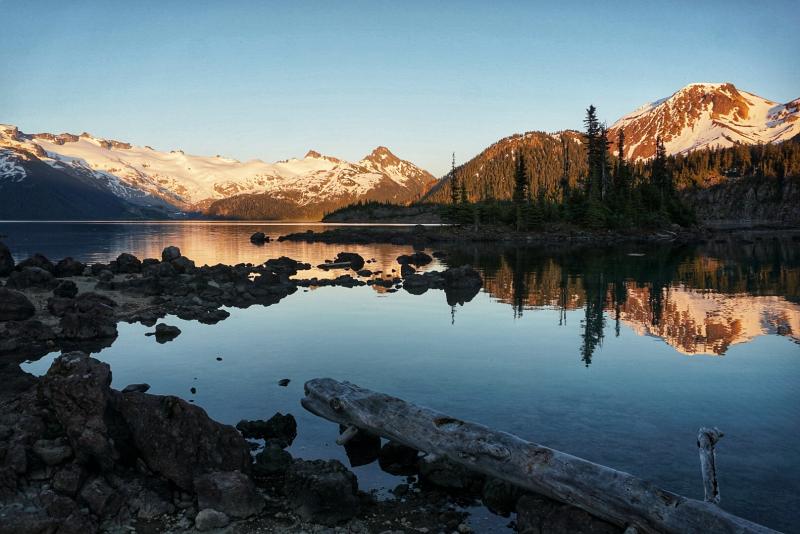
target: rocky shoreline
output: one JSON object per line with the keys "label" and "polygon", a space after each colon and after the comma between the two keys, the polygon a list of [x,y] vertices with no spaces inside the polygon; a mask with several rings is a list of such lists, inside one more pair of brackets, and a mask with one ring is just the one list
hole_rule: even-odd
{"label": "rocky shoreline", "polygon": [[[295,278],[311,266],[283,257],[255,265],[196,266],[175,247],[165,248],[160,259],[141,260],[127,253],[107,264],[84,265],[69,258],[54,263],[40,254],[16,264],[5,246],[0,244],[0,376],[4,385],[0,397],[0,532],[82,533],[87,532],[190,532],[223,529],[227,532],[471,532],[465,507],[482,501],[490,510],[505,516],[518,513],[512,524],[521,532],[619,532],[617,528],[572,507],[530,494],[374,436],[360,435],[345,445],[352,466],[377,461],[383,470],[405,478],[385,500],[359,490],[355,474],[337,460],[298,460],[285,450],[297,435],[294,417],[278,413],[263,421],[241,421],[236,428],[211,420],[203,409],[176,397],[147,394],[148,384],[132,384],[119,391],[111,388],[111,367],[86,354],[112,344],[120,320],[153,326],[167,314],[213,324],[230,315],[222,308],[275,304],[301,287],[324,285],[358,286],[378,283],[417,294],[432,289],[443,289],[449,303],[465,302],[475,297],[483,283],[479,273],[467,265],[440,271],[417,272],[433,259],[422,251],[398,257],[401,277],[365,271],[363,257],[343,251],[330,265],[348,263],[352,271],[331,279]],[[18,363],[58,351],[63,351],[41,379],[23,372]],[[169,342],[181,331],[159,322],[153,334],[158,342]]]}

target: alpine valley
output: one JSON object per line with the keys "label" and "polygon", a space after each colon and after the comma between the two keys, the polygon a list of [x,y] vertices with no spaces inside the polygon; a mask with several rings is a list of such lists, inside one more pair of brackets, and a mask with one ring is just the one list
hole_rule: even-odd
{"label": "alpine valley", "polygon": [[[410,162],[399,159],[385,147],[378,147],[357,163],[309,151],[303,158],[269,163],[260,160],[242,161],[219,156],[209,157],[189,155],[179,150],[163,151],[86,134],[25,134],[16,126],[0,124],[0,219],[100,219],[202,217],[239,219],[318,220],[331,211],[358,202],[375,201],[403,205],[417,201],[448,202],[450,174],[440,180]],[[610,149],[615,155],[619,131],[624,132],[626,160],[641,161],[654,157],[657,137],[662,138],[668,155],[685,155],[698,150],[737,146],[777,144],[800,136],[800,99],[781,104],[736,88],[732,83],[693,83],[667,97],[645,105],[617,120],[608,130]],[[531,192],[555,190],[562,179],[566,155],[569,183],[577,185],[586,169],[582,134],[569,130],[554,134],[534,131],[501,139],[455,170],[471,200],[486,198],[512,198],[514,153],[526,153]],[[731,169],[715,170],[724,179]],[[697,182],[720,183],[703,178]],[[787,175],[797,174],[790,168]]]}

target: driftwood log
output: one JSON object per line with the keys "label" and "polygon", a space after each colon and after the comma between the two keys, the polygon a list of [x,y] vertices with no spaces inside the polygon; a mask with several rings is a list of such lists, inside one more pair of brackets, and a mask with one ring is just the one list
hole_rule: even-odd
{"label": "driftwood log", "polygon": [[[408,403],[400,399],[327,378],[306,382],[302,406],[314,414],[339,424],[364,430],[424,452],[444,457],[457,464],[580,508],[630,531],[682,533],[688,532],[763,533],[775,531],[724,511],[714,503],[687,498],[664,490],[632,475],[527,441],[507,433],[493,430],[482,425],[459,420],[427,408]],[[713,469],[713,446],[710,454]]]}
{"label": "driftwood log", "polygon": [[703,481],[705,501],[718,505],[720,502],[720,496],[716,470],[715,444],[725,435],[719,429],[715,428],[708,429],[704,427],[699,430],[697,442],[700,458],[701,472]]}

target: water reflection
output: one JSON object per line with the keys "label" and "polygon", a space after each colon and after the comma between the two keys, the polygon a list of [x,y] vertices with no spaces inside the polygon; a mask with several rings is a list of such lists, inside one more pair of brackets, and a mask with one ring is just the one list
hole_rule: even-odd
{"label": "water reflection", "polygon": [[[800,344],[800,248],[793,239],[756,235],[693,246],[639,247],[627,244],[616,249],[550,249],[527,247],[472,246],[446,248],[447,257],[427,265],[423,270],[439,269],[469,263],[481,270],[485,280],[484,291],[500,302],[510,305],[511,317],[520,320],[526,312],[539,309],[558,309],[558,327],[579,327],[579,352],[581,361],[588,366],[608,334],[607,324],[613,324],[613,335],[620,336],[623,324],[639,335],[659,337],[681,354],[723,356],[732,345],[745,343],[760,335],[775,334]],[[158,257],[165,246],[177,245],[199,264],[260,263],[269,258],[285,256],[313,264],[312,270],[300,273],[303,278],[333,278],[342,272],[315,268],[344,249],[363,255],[375,277],[390,278],[400,275],[396,257],[409,252],[409,247],[387,244],[353,245],[274,241],[279,235],[312,229],[319,232],[328,226],[249,223],[154,222],[150,223],[0,223],[0,233],[18,260],[40,251],[52,258],[71,256],[86,262],[107,262],[123,252],[131,252],[140,257]],[[451,325],[457,320],[457,307],[472,299],[447,295]],[[262,230],[274,240],[260,247],[249,242],[249,235]],[[583,310],[580,325],[567,325],[568,311]],[[374,284],[371,289],[384,295],[388,289]]]}
{"label": "water reflection", "polygon": [[777,334],[800,344],[800,265],[797,249],[787,239],[770,239],[750,244],[708,244],[696,247],[624,248],[619,250],[546,251],[532,248],[508,248],[499,252],[480,248],[453,253],[450,262],[472,261],[485,273],[485,290],[499,301],[511,305],[513,319],[520,319],[526,310],[559,309],[558,326],[566,326],[567,310],[582,310],[580,356],[585,365],[589,365],[597,349],[602,346],[607,320],[613,321],[615,335],[620,336],[622,323],[640,335],[658,336],[682,354],[724,355],[731,345],[747,342],[760,335]]}

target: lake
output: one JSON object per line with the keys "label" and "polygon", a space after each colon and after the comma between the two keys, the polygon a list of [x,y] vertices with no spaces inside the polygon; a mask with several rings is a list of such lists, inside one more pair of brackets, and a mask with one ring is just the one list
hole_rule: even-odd
{"label": "lake", "polygon": [[[703,498],[695,434],[701,426],[716,426],[725,432],[717,456],[723,509],[777,529],[798,533],[797,512],[800,507],[800,257],[800,242],[757,235],[694,246],[620,246],[614,249],[549,250],[481,245],[444,249],[448,258],[425,267],[430,270],[468,263],[482,271],[484,290],[464,305],[449,306],[442,290],[415,295],[369,287],[303,289],[272,306],[230,310],[230,318],[213,326],[167,317],[164,322],[181,327],[183,334],[164,346],[143,335],[151,328],[121,323],[119,339],[95,356],[111,364],[115,388],[142,381],[152,385],[151,393],[177,395],[194,401],[216,419],[233,424],[242,419],[264,419],[279,411],[296,415],[300,434],[290,450],[295,457],[348,459],[336,444],[337,426],[306,413],[300,406],[304,381],[321,376],[346,380],[513,434],[653,481],[666,489],[692,497]],[[122,223],[0,223],[0,233],[18,261],[37,251],[55,260],[68,255],[85,262],[108,261],[125,251],[143,257],[159,257],[164,246],[176,245],[198,264],[259,262],[284,255],[316,265],[346,249],[376,260],[366,268],[400,271],[395,259],[412,247],[388,245],[356,246],[277,242],[255,247],[248,238],[257,229],[273,237],[323,226],[214,222]],[[391,488],[402,480],[381,472],[374,464],[355,468],[362,488]],[[486,530],[503,530],[508,520],[477,510],[473,522]],[[55,354],[24,366],[30,373],[45,373]],[[276,385],[283,377],[292,380],[287,388]],[[316,270],[300,277],[321,276]]]}

